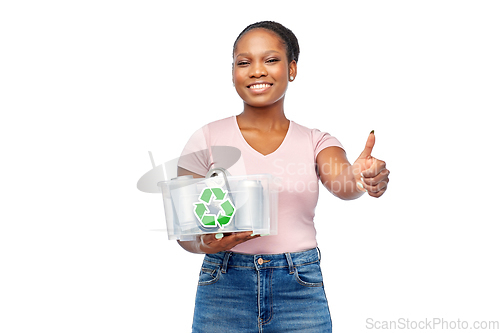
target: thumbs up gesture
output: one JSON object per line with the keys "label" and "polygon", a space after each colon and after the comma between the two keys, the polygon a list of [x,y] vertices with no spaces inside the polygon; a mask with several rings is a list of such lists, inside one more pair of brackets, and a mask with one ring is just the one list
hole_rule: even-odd
{"label": "thumbs up gesture", "polygon": [[386,163],[371,156],[373,148],[375,144],[375,138],[374,131],[372,131],[367,140],[364,150],[353,164],[353,170],[358,189],[366,192],[373,197],[379,197],[385,193],[389,179],[388,177],[390,172],[386,167]]}

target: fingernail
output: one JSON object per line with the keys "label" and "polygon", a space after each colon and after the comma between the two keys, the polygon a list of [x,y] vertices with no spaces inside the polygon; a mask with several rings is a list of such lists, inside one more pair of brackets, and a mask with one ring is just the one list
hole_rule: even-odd
{"label": "fingernail", "polygon": [[258,235],[259,234],[253,233],[252,232],[251,237]]}
{"label": "fingernail", "polygon": [[223,233],[219,233],[215,235],[216,240],[217,239],[220,239],[224,237]]}
{"label": "fingernail", "polygon": [[364,187],[364,186],[361,182],[357,182],[357,185],[359,189],[365,192],[367,192],[367,191]]}
{"label": "fingernail", "polygon": [[373,129],[370,133],[370,134],[374,134],[374,130]]}

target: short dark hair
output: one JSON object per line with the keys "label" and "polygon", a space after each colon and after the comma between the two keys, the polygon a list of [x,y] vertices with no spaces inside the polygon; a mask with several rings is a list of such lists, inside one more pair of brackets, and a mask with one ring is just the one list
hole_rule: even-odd
{"label": "short dark hair", "polygon": [[288,63],[294,60],[298,62],[300,50],[297,38],[291,30],[285,27],[279,23],[272,21],[263,21],[254,23],[246,27],[238,36],[234,43],[233,48],[233,56],[238,42],[241,37],[247,32],[251,30],[259,28],[268,30],[276,34],[282,41],[285,46],[287,54]]}

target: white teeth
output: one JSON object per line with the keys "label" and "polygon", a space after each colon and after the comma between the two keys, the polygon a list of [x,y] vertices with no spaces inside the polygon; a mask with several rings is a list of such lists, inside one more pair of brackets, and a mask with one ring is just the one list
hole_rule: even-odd
{"label": "white teeth", "polygon": [[252,85],[251,84],[250,89],[261,89],[272,86],[269,84],[254,84],[256,85]]}

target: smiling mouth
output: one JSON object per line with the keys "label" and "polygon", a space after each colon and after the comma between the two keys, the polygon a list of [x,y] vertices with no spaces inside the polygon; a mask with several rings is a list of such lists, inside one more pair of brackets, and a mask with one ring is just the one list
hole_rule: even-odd
{"label": "smiling mouth", "polygon": [[254,89],[254,90],[267,88],[272,86],[272,84],[264,83],[262,84],[254,84],[247,87],[250,89]]}

